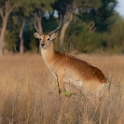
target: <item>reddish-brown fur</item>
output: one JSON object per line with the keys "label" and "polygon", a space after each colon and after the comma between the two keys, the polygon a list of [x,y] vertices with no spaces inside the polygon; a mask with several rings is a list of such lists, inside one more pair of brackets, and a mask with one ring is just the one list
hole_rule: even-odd
{"label": "reddish-brown fur", "polygon": [[[63,91],[63,86],[64,82],[70,83],[76,86],[80,89],[84,89],[84,92],[89,93],[94,93],[99,97],[100,97],[99,94],[100,91],[103,86],[103,84],[107,83],[107,80],[105,76],[100,69],[91,65],[88,63],[73,56],[72,55],[64,54],[54,50],[54,46],[52,41],[55,37],[55,33],[50,36],[46,35],[39,35],[38,33],[34,33],[35,37],[39,39],[40,39],[41,49],[41,53],[44,61],[47,66],[54,76],[58,83],[60,92]],[[42,45],[42,44],[44,44],[43,48]],[[47,40],[50,39],[49,41]]]}

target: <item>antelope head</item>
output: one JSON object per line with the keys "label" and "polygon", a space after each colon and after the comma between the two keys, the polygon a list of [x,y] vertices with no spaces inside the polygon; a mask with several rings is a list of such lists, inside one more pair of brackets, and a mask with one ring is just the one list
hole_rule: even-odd
{"label": "antelope head", "polygon": [[34,33],[34,36],[39,39],[40,43],[40,48],[44,50],[47,50],[45,49],[49,48],[51,42],[55,37],[56,39],[57,33],[57,31],[61,28],[62,22],[62,16],[60,16],[60,20],[59,25],[56,29],[50,32],[49,34],[45,35],[39,31],[37,26],[36,23],[36,17],[34,23],[35,30],[38,31]]}

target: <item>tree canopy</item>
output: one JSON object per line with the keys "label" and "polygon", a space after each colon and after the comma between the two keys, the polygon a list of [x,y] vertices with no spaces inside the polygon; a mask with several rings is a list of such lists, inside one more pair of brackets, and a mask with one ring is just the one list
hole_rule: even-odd
{"label": "tree canopy", "polygon": [[38,28],[45,33],[50,31],[54,29],[58,24],[60,13],[63,17],[63,24],[60,31],[58,34],[57,42],[55,42],[56,49],[63,51],[66,49],[70,49],[67,51],[71,52],[75,51],[80,52],[90,53],[99,51],[103,52],[116,53],[124,53],[124,40],[123,33],[124,19],[114,10],[117,4],[117,0],[59,0],[20,0],[0,0],[0,39],[0,55],[3,55],[3,51],[10,51],[23,53],[29,51],[38,51],[38,43],[33,36],[34,28],[34,15],[37,14]]}

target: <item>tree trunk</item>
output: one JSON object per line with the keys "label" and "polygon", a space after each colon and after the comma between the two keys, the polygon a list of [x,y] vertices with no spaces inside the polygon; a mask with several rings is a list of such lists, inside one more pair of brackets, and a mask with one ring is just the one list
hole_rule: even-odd
{"label": "tree trunk", "polygon": [[[38,16],[37,15],[37,20],[38,28],[41,33],[43,33],[43,30],[41,22],[42,20],[41,21],[42,18]],[[40,49],[40,43],[39,46],[39,54],[41,52]]]}
{"label": "tree trunk", "polygon": [[5,46],[4,42],[4,38],[7,25],[8,19],[8,18],[10,14],[13,10],[15,8],[19,6],[19,4],[17,1],[16,3],[12,5],[10,4],[10,0],[6,0],[5,2],[5,6],[1,7],[0,8],[0,13],[2,20],[2,24],[3,22],[2,27],[2,28],[0,36],[0,55],[1,57],[4,53],[4,44]]}
{"label": "tree trunk", "polygon": [[61,30],[59,40],[60,45],[61,44],[65,43],[64,42],[65,33],[69,25],[73,18],[73,13],[71,12],[68,13],[69,19],[67,22],[65,22]]}
{"label": "tree trunk", "polygon": [[0,40],[0,56],[4,55],[3,54],[3,45],[1,41],[1,37]]}
{"label": "tree trunk", "polygon": [[24,53],[24,43],[23,34],[25,23],[26,22],[25,19],[23,19],[20,31],[19,35],[20,41],[20,52],[19,50],[20,54],[22,54]]}
{"label": "tree trunk", "polygon": [[4,42],[4,38],[7,25],[8,17],[8,15],[6,15],[3,19],[3,23],[1,31],[0,40],[0,55],[1,57],[4,53],[4,44],[5,46]]}

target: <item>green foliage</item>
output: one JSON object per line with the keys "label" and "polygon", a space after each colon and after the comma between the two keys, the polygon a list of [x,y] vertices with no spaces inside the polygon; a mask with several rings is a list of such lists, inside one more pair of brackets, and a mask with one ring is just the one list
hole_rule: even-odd
{"label": "green foliage", "polygon": [[[115,0],[98,0],[90,2],[86,2],[88,1],[82,3],[81,5],[81,9],[79,9],[79,13],[78,17],[83,21],[87,22],[88,24],[92,19],[95,23],[96,30],[97,32],[101,32],[108,31],[109,30],[109,26],[112,24],[113,20],[111,22],[110,17],[114,15],[115,9],[114,11],[116,4],[117,6],[117,1]],[[96,2],[96,4],[97,6],[94,5],[95,2]]]}
{"label": "green foliage", "polygon": [[[10,50],[14,50],[14,43],[19,49],[19,32],[21,25],[23,19],[27,19],[23,34],[25,51],[29,50],[36,51],[37,51],[38,47],[38,42],[36,42],[36,40],[33,35],[34,29],[34,12],[38,11],[40,18],[42,15],[42,22],[43,32],[46,34],[53,30],[57,27],[58,23],[58,20],[53,16],[54,14],[53,10],[57,10],[60,15],[60,11],[63,15],[69,16],[65,13],[73,10],[74,8],[78,8],[76,13],[74,13],[72,21],[67,29],[65,37],[65,40],[62,48],[64,51],[68,51],[70,52],[74,50],[85,53],[90,53],[100,51],[108,52],[113,54],[118,53],[124,53],[124,19],[121,18],[118,13],[116,13],[114,9],[117,4],[117,0],[44,0],[20,0],[9,0],[10,4],[9,5],[11,6],[15,4],[19,4],[18,8],[13,10],[13,13],[10,15],[7,27],[7,34],[6,39],[9,51]],[[92,21],[96,22],[95,23],[94,27],[97,30],[93,31],[89,31],[89,23]],[[0,0],[0,7],[4,7],[6,1],[2,0]],[[55,43],[56,44],[58,51],[60,47],[60,46],[57,41]],[[47,12],[48,16],[46,18],[43,14]],[[2,27],[2,22],[1,25]]]}
{"label": "green foliage", "polygon": [[65,15],[66,11],[70,11],[67,9],[72,9],[73,4],[72,6],[73,2],[73,0],[59,0],[55,1],[52,5],[53,9],[56,10],[63,15]]}
{"label": "green foliage", "polygon": [[106,41],[107,47],[107,51],[109,51],[111,53],[124,53],[124,34],[123,36],[124,30],[124,20],[119,20],[111,26],[111,31],[109,32],[104,33],[103,36],[103,40]]}
{"label": "green foliage", "polygon": [[18,50],[18,39],[19,41],[18,37],[19,29],[16,25],[14,28],[14,29],[9,30],[5,39],[8,43],[6,44],[8,44],[7,47],[9,51],[14,51],[15,49],[14,47],[16,46],[16,50],[17,48]]}
{"label": "green foliage", "polygon": [[96,51],[94,50],[100,46],[100,37],[98,33],[96,32],[89,32],[88,25],[85,23],[83,23],[79,20],[75,21],[77,22],[72,22],[67,32],[66,37],[66,41],[65,45],[66,47],[68,43],[69,46],[71,43],[72,49],[70,47],[70,51],[73,51],[73,48],[77,49],[80,52],[90,53]]}
{"label": "green foliage", "polygon": [[[70,25],[66,33],[66,39],[64,43],[64,49],[66,52],[68,48],[69,50],[67,51],[72,52],[76,49],[77,50],[80,52],[86,53],[90,53],[100,51],[107,52],[113,54],[115,54],[124,53],[124,34],[123,36],[124,28],[124,20],[120,18],[121,17],[115,18],[118,16],[115,12],[115,15],[111,18],[113,19],[114,17],[114,23],[109,27],[110,29],[110,31],[100,33],[98,32],[91,32],[90,33],[88,24],[84,22],[83,24],[81,20],[75,18],[73,22]],[[67,47],[68,46],[70,47]]]}
{"label": "green foliage", "polygon": [[101,4],[101,0],[74,0],[74,4],[78,7],[83,7],[84,10],[91,8],[99,8],[100,7],[102,3]]}
{"label": "green foliage", "polygon": [[57,19],[52,16],[49,18],[50,19],[43,17],[42,20],[43,32],[46,34],[50,32],[55,29],[58,25],[57,23]]}
{"label": "green foliage", "polygon": [[[28,40],[28,48],[30,49],[27,49],[33,52],[38,52],[38,50],[39,40],[34,37],[33,33],[35,32],[33,24],[33,20],[32,22],[33,19],[32,19],[29,24],[29,26],[25,32],[23,33],[25,33],[24,38],[26,43]],[[27,38],[27,34],[28,32],[28,36]]]}
{"label": "green foliage", "polygon": [[35,38],[32,38],[30,44],[30,50],[33,52],[38,52],[38,41],[36,42]]}

